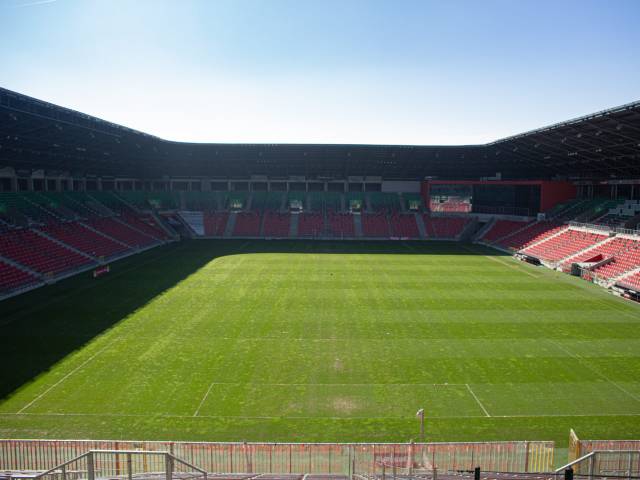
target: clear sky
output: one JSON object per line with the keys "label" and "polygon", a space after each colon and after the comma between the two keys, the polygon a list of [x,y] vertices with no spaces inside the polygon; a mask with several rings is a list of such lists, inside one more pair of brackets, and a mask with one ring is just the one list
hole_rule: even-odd
{"label": "clear sky", "polygon": [[640,0],[414,0],[198,0],[0,0],[0,86],[71,108],[171,140],[207,142],[437,144],[481,143],[640,99]]}

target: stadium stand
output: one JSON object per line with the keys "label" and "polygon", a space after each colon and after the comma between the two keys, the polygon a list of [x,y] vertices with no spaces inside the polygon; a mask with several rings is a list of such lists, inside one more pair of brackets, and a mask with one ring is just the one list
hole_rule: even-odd
{"label": "stadium stand", "polygon": [[640,242],[635,241],[632,246],[622,252],[615,255],[608,262],[596,267],[593,271],[599,278],[608,279],[613,279],[640,266]]}
{"label": "stadium stand", "polygon": [[261,218],[262,218],[260,214],[256,212],[239,212],[236,217],[236,221],[233,232],[233,236],[240,237],[258,237],[260,234]]}
{"label": "stadium stand", "polygon": [[42,227],[42,231],[61,242],[67,244],[80,251],[95,258],[112,258],[120,255],[129,250],[128,247],[79,223],[75,222],[57,223]]}
{"label": "stadium stand", "polygon": [[354,220],[352,214],[344,213],[329,212],[327,217],[330,234],[336,237],[355,237],[355,232]]}
{"label": "stadium stand", "polygon": [[521,252],[547,261],[557,261],[575,254],[600,242],[609,237],[604,234],[568,228],[559,234],[528,248],[521,250]]}
{"label": "stadium stand", "polygon": [[365,213],[361,214],[363,232],[363,236],[368,237],[379,237],[388,238],[390,235],[389,223],[385,212],[381,212],[373,214]]}
{"label": "stadium stand", "polygon": [[19,263],[39,273],[47,275],[56,275],[70,271],[92,263],[90,259],[58,244],[46,238],[31,230],[23,229],[17,229],[0,235],[0,255]]}
{"label": "stadium stand", "polygon": [[635,292],[640,292],[640,272],[637,272],[629,276],[625,277],[619,282],[621,286],[637,291]]}
{"label": "stadium stand", "polygon": [[291,214],[287,213],[281,213],[273,211],[266,211],[264,215],[264,236],[282,238],[288,237],[290,232],[290,220]]}
{"label": "stadium stand", "polygon": [[0,295],[4,295],[30,287],[42,283],[39,279],[33,275],[10,264],[0,260]]}
{"label": "stadium stand", "polygon": [[420,238],[420,235],[414,213],[404,213],[394,212],[389,218],[392,237],[397,237],[415,239]]}
{"label": "stadium stand", "polygon": [[542,221],[538,222],[532,222],[526,227],[500,239],[495,243],[501,247],[512,250],[520,250],[543,240],[568,227],[554,222],[553,222]]}
{"label": "stadium stand", "polygon": [[571,256],[565,260],[564,265],[567,266],[572,263],[577,263],[595,261],[600,261],[615,256],[615,255],[633,247],[634,242],[635,241],[627,237],[618,236],[614,237],[611,237],[606,241],[600,243],[595,246],[584,251],[577,255]]}
{"label": "stadium stand", "polygon": [[491,227],[481,238],[480,240],[487,243],[492,243],[511,234],[527,225],[527,223],[522,221],[508,220],[498,219]]}
{"label": "stadium stand", "polygon": [[324,233],[324,219],[322,213],[309,212],[305,212],[298,215],[298,236],[303,237],[317,237]]}
{"label": "stadium stand", "polygon": [[468,217],[434,217],[427,214],[423,216],[428,238],[441,239],[456,239],[461,235],[465,227],[470,220]]}
{"label": "stadium stand", "polygon": [[86,224],[96,230],[106,234],[110,237],[129,246],[138,248],[148,246],[158,241],[149,235],[143,234],[112,217],[113,218],[94,218],[86,221]]}
{"label": "stadium stand", "polygon": [[204,212],[203,222],[204,224],[204,235],[209,236],[217,236],[222,237],[224,233],[228,220],[229,216],[229,212]]}

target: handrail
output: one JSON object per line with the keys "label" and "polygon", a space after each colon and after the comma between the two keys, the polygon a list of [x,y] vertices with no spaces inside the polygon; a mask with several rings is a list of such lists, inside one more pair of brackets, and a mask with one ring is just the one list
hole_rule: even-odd
{"label": "handrail", "polygon": [[640,450],[594,450],[555,470],[556,473],[563,471],[572,466],[598,454],[636,454],[634,453],[640,454]]}
{"label": "handrail", "polygon": [[36,480],[56,472],[73,463],[85,457],[89,458],[93,458],[93,455],[98,454],[127,455],[156,455],[171,459],[192,469],[201,474],[204,478],[206,480],[208,472],[201,468],[191,464],[167,451],[130,450],[103,450],[97,449],[95,450],[90,450],[74,458],[29,478]]}

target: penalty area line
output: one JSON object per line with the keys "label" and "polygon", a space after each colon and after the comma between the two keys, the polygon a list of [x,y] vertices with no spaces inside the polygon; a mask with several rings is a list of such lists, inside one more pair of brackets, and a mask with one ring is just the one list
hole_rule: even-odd
{"label": "penalty area line", "polygon": [[99,350],[78,366],[68,373],[55,383],[49,387],[20,409],[16,414],[22,414],[27,409],[33,405],[51,391],[62,383],[71,376],[81,369],[105,350],[112,345],[112,343],[105,346]]}
{"label": "penalty area line", "polygon": [[193,415],[193,417],[197,417],[199,414],[200,410],[210,393],[214,385],[216,385],[216,382],[212,382],[207,390],[205,394],[202,398],[196,410]]}
{"label": "penalty area line", "polygon": [[485,414],[486,417],[491,417],[491,416],[485,407],[471,388],[469,384],[465,384],[466,387],[469,392],[473,397],[482,410]]}

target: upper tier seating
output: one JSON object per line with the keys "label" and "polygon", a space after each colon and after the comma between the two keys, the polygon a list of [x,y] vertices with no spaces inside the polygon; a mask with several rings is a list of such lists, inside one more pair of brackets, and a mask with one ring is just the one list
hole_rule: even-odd
{"label": "upper tier seating", "polygon": [[322,213],[305,212],[298,215],[298,236],[305,237],[315,237],[324,233],[324,221]]}
{"label": "upper tier seating", "polygon": [[157,241],[155,239],[147,235],[141,233],[121,223],[113,218],[94,218],[86,221],[85,223],[95,229],[123,243],[132,247],[142,247],[150,245]]}
{"label": "upper tier seating", "polygon": [[528,226],[513,234],[500,239],[496,243],[497,245],[514,250],[519,250],[527,247],[552,235],[558,231],[567,228],[565,225],[560,225],[556,222],[540,221],[532,222]]}
{"label": "upper tier seating", "polygon": [[363,236],[368,237],[389,237],[390,235],[389,223],[385,213],[381,212],[382,213],[371,214],[365,213],[361,215]]}
{"label": "upper tier seating", "polygon": [[290,213],[280,213],[272,211],[266,211],[264,217],[264,235],[268,237],[288,237],[290,232]]}
{"label": "upper tier seating", "polygon": [[594,245],[608,238],[607,235],[579,230],[567,229],[560,234],[526,249],[522,250],[526,254],[531,255],[543,260],[552,261],[557,261],[575,254],[584,249]]}
{"label": "upper tier seating", "polygon": [[521,221],[505,220],[496,220],[489,230],[485,232],[485,233],[480,240],[485,242],[492,243],[501,238],[513,233],[518,230],[526,226],[528,223]]}
{"label": "upper tier seating", "polygon": [[332,235],[336,237],[355,237],[355,232],[354,219],[352,214],[346,213],[342,213],[328,212],[328,226]]}
{"label": "upper tier seating", "polygon": [[463,231],[470,220],[465,217],[432,217],[426,213],[423,217],[426,228],[427,237],[429,238],[452,239],[457,238]]}
{"label": "upper tier seating", "polygon": [[390,217],[391,234],[396,237],[419,238],[420,235],[414,213],[406,213],[406,214],[395,212]]}
{"label": "upper tier seating", "polygon": [[0,294],[4,295],[27,287],[41,282],[38,278],[30,274],[7,263],[0,261]]}
{"label": "upper tier seating", "polygon": [[24,229],[10,231],[0,235],[0,255],[4,256],[43,274],[58,274],[79,268],[92,262],[91,260],[44,237],[30,230]]}
{"label": "upper tier seating", "polygon": [[97,258],[110,258],[121,254],[130,249],[85,227],[79,223],[75,222],[67,223],[52,224],[42,228],[46,234],[87,254]]}
{"label": "upper tier seating", "polygon": [[204,219],[204,234],[207,236],[217,236],[222,237],[225,231],[229,216],[229,212],[209,212],[205,211],[203,221]]}
{"label": "upper tier seating", "polygon": [[256,237],[260,235],[260,231],[261,217],[259,213],[255,212],[237,212],[236,220],[233,232],[233,236],[241,236]]}

